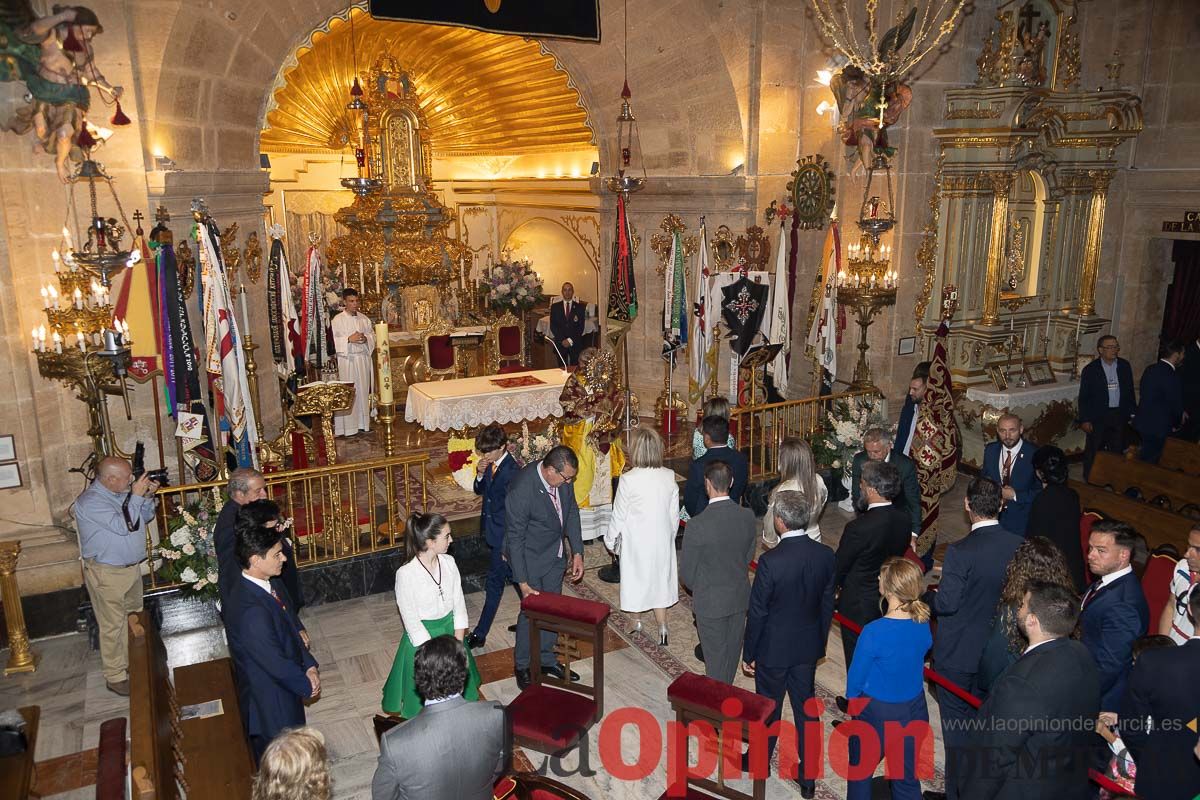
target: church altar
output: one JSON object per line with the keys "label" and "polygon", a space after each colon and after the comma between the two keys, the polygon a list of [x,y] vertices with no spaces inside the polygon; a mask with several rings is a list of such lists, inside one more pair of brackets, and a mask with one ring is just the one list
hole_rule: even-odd
{"label": "church altar", "polygon": [[1056,445],[1069,455],[1082,452],[1085,441],[1085,435],[1075,424],[1079,386],[1077,380],[1060,383],[995,391],[985,384],[969,387],[957,403],[962,435],[962,462],[976,468],[981,467],[984,447],[996,438],[996,423],[1003,413],[1013,413],[1020,417],[1025,429],[1025,437],[1039,445]]}
{"label": "church altar", "polygon": [[[405,421],[419,423],[424,429],[445,431],[498,423],[514,423],[564,415],[560,397],[569,373],[559,369],[547,369],[523,373],[481,376],[451,380],[416,383],[409,386],[405,411]],[[539,383],[532,385],[518,385],[524,377],[536,379]],[[503,381],[506,385],[498,385],[495,381]]]}

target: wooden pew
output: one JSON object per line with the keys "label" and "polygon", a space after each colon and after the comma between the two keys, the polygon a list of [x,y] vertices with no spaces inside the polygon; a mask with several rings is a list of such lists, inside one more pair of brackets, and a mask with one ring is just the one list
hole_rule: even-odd
{"label": "wooden pew", "polygon": [[185,775],[190,797],[217,798],[221,800],[250,800],[254,765],[244,730],[234,679],[232,663],[228,657],[180,667],[174,671],[177,700],[182,707],[217,699],[222,700],[223,714],[216,716],[182,721],[182,751],[185,757]]}
{"label": "wooden pew", "polygon": [[16,800],[25,800],[30,797],[34,781],[35,755],[40,718],[40,707],[36,706],[20,707],[18,711],[25,719],[24,733],[27,741],[27,749],[21,753],[0,757],[0,798]]}
{"label": "wooden pew", "polygon": [[101,724],[97,759],[95,800],[125,800],[126,757],[127,753],[126,737],[127,721],[123,716],[105,721]]}
{"label": "wooden pew", "polygon": [[1190,517],[1200,519],[1200,475],[1189,475],[1144,462],[1126,459],[1116,453],[1098,452],[1087,482],[1099,487],[1109,487],[1121,494],[1133,493],[1138,498],[1152,505]]}
{"label": "wooden pew", "polygon": [[1172,544],[1182,552],[1187,549],[1187,535],[1195,522],[1181,515],[1173,513],[1088,483],[1071,480],[1067,483],[1080,495],[1082,511],[1094,510],[1106,516],[1131,524],[1146,540],[1150,551],[1163,544]]}
{"label": "wooden pew", "polygon": [[178,800],[181,796],[178,782],[183,773],[177,746],[179,736],[178,709],[169,675],[166,653],[157,627],[148,611],[144,610],[128,616],[129,634],[130,742],[131,800]]}
{"label": "wooden pew", "polygon": [[1168,470],[1181,471],[1193,476],[1200,476],[1200,444],[1189,442],[1176,438],[1168,438],[1165,443],[1163,452],[1158,465]]}

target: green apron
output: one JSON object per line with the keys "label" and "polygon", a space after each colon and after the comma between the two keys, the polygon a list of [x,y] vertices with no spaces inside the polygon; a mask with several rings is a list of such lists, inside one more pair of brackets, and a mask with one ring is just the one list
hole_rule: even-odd
{"label": "green apron", "polygon": [[[387,713],[401,716],[408,720],[413,718],[423,709],[423,701],[417,693],[414,678],[415,648],[406,631],[399,644],[389,676],[383,688],[382,708]],[[466,647],[468,674],[463,697],[470,702],[478,699],[478,691],[481,681],[471,650]],[[428,619],[422,621],[431,638],[443,635],[454,635],[454,614],[451,612],[439,619]]]}

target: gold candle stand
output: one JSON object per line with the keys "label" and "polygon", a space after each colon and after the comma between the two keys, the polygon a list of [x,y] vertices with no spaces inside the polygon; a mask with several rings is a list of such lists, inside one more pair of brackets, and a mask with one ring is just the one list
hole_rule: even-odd
{"label": "gold candle stand", "polygon": [[16,569],[21,549],[20,541],[0,543],[0,598],[2,598],[10,648],[10,655],[4,671],[6,676],[18,673],[28,673],[36,671],[37,659],[30,647],[16,573]]}

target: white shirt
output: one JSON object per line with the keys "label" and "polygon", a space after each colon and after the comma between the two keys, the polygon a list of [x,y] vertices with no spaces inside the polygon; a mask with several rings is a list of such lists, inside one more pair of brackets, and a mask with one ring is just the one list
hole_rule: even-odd
{"label": "white shirt", "polygon": [[[1004,465],[1006,454],[1011,454],[1010,471],[1010,479],[1011,477],[1011,471],[1015,468],[1024,439],[1020,439],[1017,445],[1010,449],[1002,445],[999,456],[998,467],[998,473],[1001,477],[1001,481],[1003,481],[1004,471]],[[1014,487],[1014,493],[1013,502],[1017,499]]]}
{"label": "white shirt", "polygon": [[247,580],[258,586],[268,594],[274,595],[273,589],[270,584],[269,580],[263,580],[253,576],[243,571],[242,576]]}
{"label": "white shirt", "polygon": [[727,495],[714,497],[709,499],[708,504],[709,505],[717,502],[730,500],[730,497]]}
{"label": "white shirt", "polygon": [[[468,618],[459,571],[453,557],[443,554],[438,557],[440,571],[435,569],[432,575],[415,557],[396,571],[395,592],[397,605],[407,634],[414,647],[418,647],[431,638],[424,624],[423,620],[438,620],[453,612],[455,630],[468,628]],[[441,593],[437,582],[440,577]]]}
{"label": "white shirt", "polygon": [[424,701],[424,706],[429,706],[442,703],[462,697],[461,693],[455,693],[446,697]]}
{"label": "white shirt", "polygon": [[1029,645],[1025,650],[1023,654],[1024,655],[1029,653],[1038,647],[1052,641],[1054,641],[1057,639],[1048,639],[1037,643]]}
{"label": "white shirt", "polygon": [[1100,581],[1102,586],[1106,586],[1121,577],[1134,571],[1131,565],[1126,567],[1101,577]]}
{"label": "white shirt", "polygon": [[805,536],[809,535],[807,530],[794,530],[783,533],[779,536],[780,541],[790,538]]}
{"label": "white shirt", "polygon": [[876,508],[894,505],[889,501],[886,502],[872,503],[868,505],[868,511]]}
{"label": "white shirt", "polygon": [[919,418],[920,404],[916,403],[914,406],[912,421],[906,437],[903,449],[903,454],[907,456],[910,454],[912,443],[915,433],[915,429]]}
{"label": "white shirt", "polygon": [[1177,564],[1170,585],[1171,597],[1169,601],[1174,604],[1172,623],[1169,635],[1176,644],[1184,644],[1191,638],[1196,638],[1193,624],[1188,618],[1186,612],[1186,601],[1182,609],[1178,598],[1182,597],[1186,600],[1190,594],[1200,582],[1194,581],[1186,558],[1182,558]]}
{"label": "white shirt", "polygon": [[1174,371],[1177,367],[1170,361],[1166,359],[1158,359],[1164,363],[1168,364]]}
{"label": "white shirt", "polygon": [[978,522],[972,524],[970,529],[972,532],[979,528],[998,524],[998,520],[994,519],[987,520],[982,520]]}

